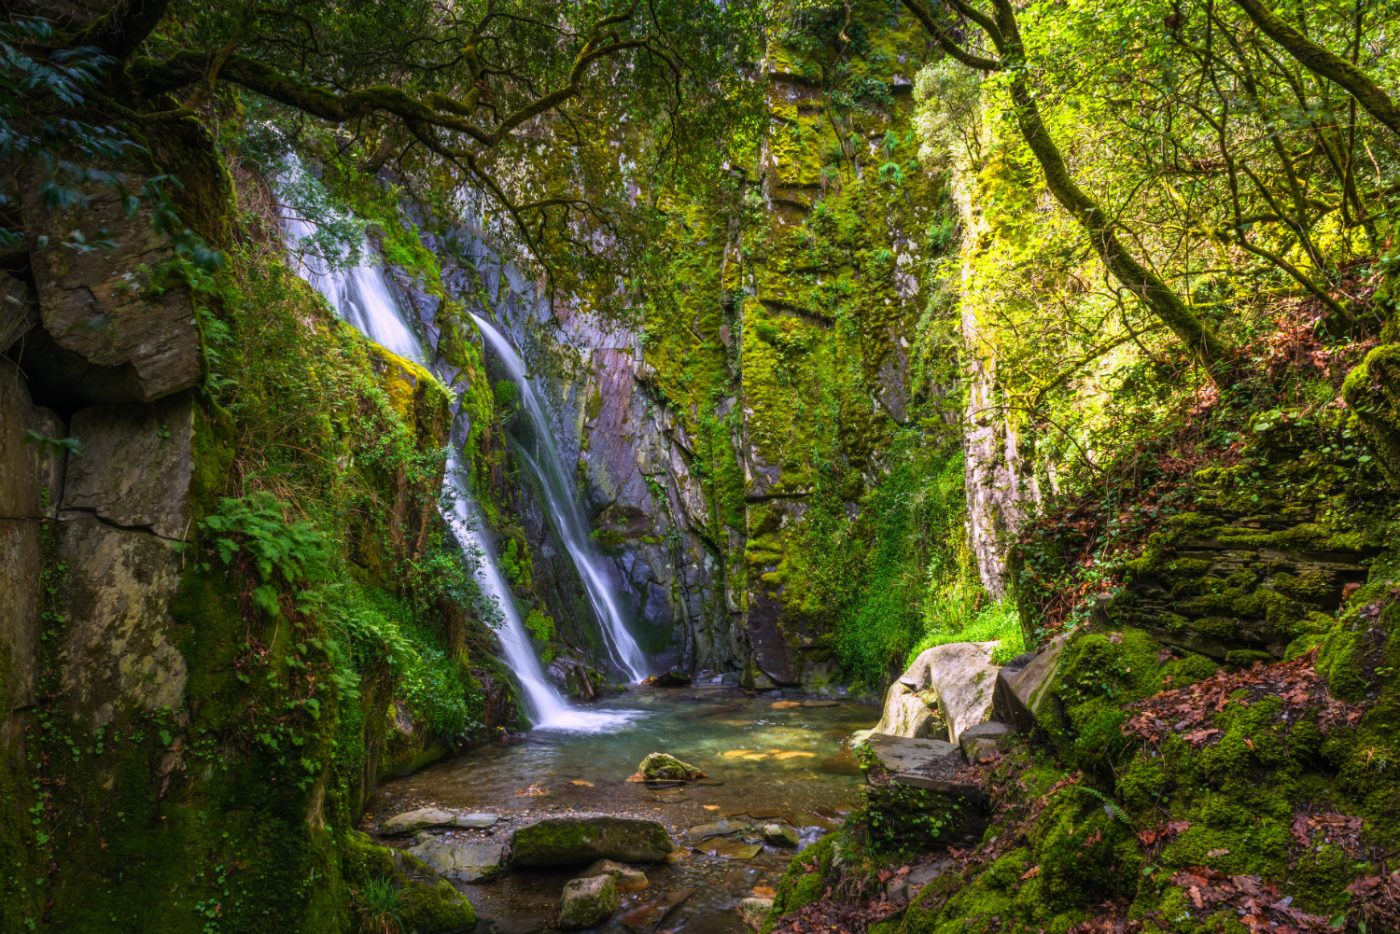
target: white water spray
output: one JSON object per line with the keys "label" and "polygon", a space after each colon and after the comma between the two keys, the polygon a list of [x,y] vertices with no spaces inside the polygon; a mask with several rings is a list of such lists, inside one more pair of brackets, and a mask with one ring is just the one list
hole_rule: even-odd
{"label": "white water spray", "polygon": [[[581,710],[570,706],[545,676],[541,664],[535,654],[512,593],[504,577],[476,503],[465,483],[459,453],[450,448],[443,487],[453,508],[444,516],[464,553],[477,557],[475,575],[478,584],[500,611],[501,623],[496,630],[509,666],[521,685],[533,728],[588,732],[615,728],[637,716],[633,711],[602,712]],[[336,314],[386,349],[431,370],[425,347],[394,294],[381,266],[373,254],[352,269],[332,269],[316,258],[303,255],[298,247],[316,231],[310,222],[297,216],[284,217],[283,225],[295,271],[325,296]],[[292,171],[303,171],[295,164]]]}
{"label": "white water spray", "polygon": [[507,338],[493,324],[473,312],[472,317],[489,345],[519,388],[525,412],[530,420],[536,447],[535,455],[522,450],[520,454],[526,465],[538,480],[544,494],[553,524],[578,572],[595,615],[599,619],[611,656],[635,683],[641,681],[647,671],[647,660],[626,626],[617,597],[602,567],[602,558],[592,541],[581,505],[581,498],[556,443],[544,402],[529,376],[523,358]]}

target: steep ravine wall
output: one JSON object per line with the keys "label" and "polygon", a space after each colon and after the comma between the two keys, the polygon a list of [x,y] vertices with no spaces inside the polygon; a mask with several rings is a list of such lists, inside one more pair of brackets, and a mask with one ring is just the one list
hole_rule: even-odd
{"label": "steep ravine wall", "polygon": [[887,457],[895,432],[921,418],[930,388],[913,389],[913,351],[908,338],[929,297],[921,270],[946,243],[930,234],[953,212],[936,168],[918,164],[911,84],[927,45],[914,23],[881,4],[870,4],[855,46],[821,32],[799,52],[775,36],[763,62],[762,133],[749,149],[736,142],[730,170],[706,189],[666,195],[665,271],[640,299],[628,323],[603,320],[582,297],[549,305],[529,296],[501,302],[499,293],[530,286],[501,273],[493,253],[478,243],[460,251],[474,272],[458,289],[485,288],[496,317],[510,330],[558,408],[560,444],[575,457],[597,531],[632,599],[640,633],[653,651],[693,669],[735,673],[754,686],[824,682],[837,674],[830,643],[833,618],[803,556],[814,495],[824,522],[848,522],[888,469]]}
{"label": "steep ravine wall", "polygon": [[[436,510],[449,417],[448,393],[424,370],[370,345],[341,323],[283,263],[279,238],[245,217],[238,241],[223,238],[239,197],[218,153],[201,132],[168,139],[160,164],[123,167],[135,172],[182,171],[197,216],[219,220],[196,231],[225,252],[222,268],[201,268],[176,254],[146,207],[130,217],[116,193],[94,188],[88,203],[64,215],[28,200],[22,220],[28,248],[5,257],[0,326],[0,692],[6,703],[0,729],[0,929],[202,931],[211,917],[237,931],[347,931],[372,852],[350,830],[376,780],[472,743],[517,720],[488,634],[443,570],[455,563]],[[425,931],[470,922],[470,907],[448,887],[405,880],[406,910]],[[63,231],[101,228],[116,246],[80,252],[58,246]],[[220,168],[211,175],[188,170],[194,164]]]}

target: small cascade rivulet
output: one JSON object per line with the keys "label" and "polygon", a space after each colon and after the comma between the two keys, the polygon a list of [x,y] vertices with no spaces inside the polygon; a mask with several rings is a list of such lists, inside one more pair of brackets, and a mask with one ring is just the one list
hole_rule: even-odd
{"label": "small cascade rivulet", "polygon": [[471,317],[519,390],[524,411],[530,423],[535,449],[531,451],[521,448],[517,453],[537,481],[546,501],[551,521],[580,576],[591,607],[599,621],[613,660],[637,683],[647,674],[647,660],[626,625],[618,597],[602,565],[603,560],[590,535],[579,492],[559,450],[544,401],[529,375],[520,353],[502,332],[482,316],[472,313]]}
{"label": "small cascade rivulet", "polygon": [[[585,711],[570,705],[547,679],[532,646],[513,595],[504,576],[478,506],[466,484],[460,453],[453,444],[450,448],[444,478],[445,497],[452,509],[443,515],[464,553],[477,556],[474,576],[482,591],[499,609],[500,623],[496,628],[507,664],[521,685],[533,728],[589,732],[611,729],[634,718],[633,711]],[[282,221],[294,269],[326,298],[338,316],[383,347],[434,372],[450,384],[451,374],[433,366],[425,345],[394,293],[376,254],[367,246],[365,259],[352,268],[332,268],[317,257],[304,254],[298,247],[316,232],[309,220],[289,214]]]}

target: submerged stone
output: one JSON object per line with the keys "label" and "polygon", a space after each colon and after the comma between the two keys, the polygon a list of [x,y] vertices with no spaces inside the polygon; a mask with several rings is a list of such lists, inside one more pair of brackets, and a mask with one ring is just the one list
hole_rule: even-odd
{"label": "submerged stone", "polygon": [[561,899],[559,922],[560,927],[569,930],[593,927],[610,918],[617,909],[619,902],[618,886],[612,876],[605,874],[571,880],[564,887]]}
{"label": "submerged stone", "polygon": [[762,844],[736,840],[725,837],[716,837],[703,843],[698,847],[703,852],[709,855],[729,859],[747,860],[756,857],[762,849]]}
{"label": "submerged stone", "polygon": [[512,834],[512,864],[524,867],[562,867],[587,865],[601,859],[610,859],[628,863],[662,862],[674,848],[664,825],[652,820],[603,816],[573,816],[548,818],[518,829]]}
{"label": "submerged stone", "polygon": [[700,842],[713,837],[734,835],[748,828],[747,823],[726,818],[692,827],[686,832],[693,842]]}
{"label": "submerged stone", "polygon": [[620,919],[622,925],[629,930],[638,932],[655,930],[666,918],[669,914],[693,895],[696,889],[688,888],[669,893],[655,901],[647,903],[624,914]]}

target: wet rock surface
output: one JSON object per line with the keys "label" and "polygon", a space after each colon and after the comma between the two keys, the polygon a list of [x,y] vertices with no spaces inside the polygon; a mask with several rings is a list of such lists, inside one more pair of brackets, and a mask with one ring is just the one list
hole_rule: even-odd
{"label": "wet rock surface", "polygon": [[438,808],[420,808],[395,815],[383,821],[378,828],[381,836],[407,835],[424,829],[441,828],[489,829],[499,821],[498,815],[480,812],[468,813],[449,811]]}
{"label": "wet rock surface", "polygon": [[662,862],[674,848],[667,829],[657,821],[601,815],[546,818],[516,830],[511,839],[512,865],[524,867],[584,866],[601,858],[630,863]]}
{"label": "wet rock surface", "polygon": [[641,869],[608,860],[600,860],[587,868],[579,877],[583,878],[601,875],[612,876],[620,892],[635,892],[644,890],[650,885],[646,873]]}
{"label": "wet rock surface", "polygon": [[486,839],[427,836],[406,851],[421,860],[439,874],[450,880],[460,882],[475,882],[493,877],[503,871],[507,857],[508,849],[504,840]]}
{"label": "wet rock surface", "polygon": [[605,874],[574,879],[565,884],[561,897],[559,927],[568,930],[581,929],[596,926],[610,917],[618,909],[619,895],[616,883],[612,876]]}
{"label": "wet rock surface", "polygon": [[[608,815],[658,822],[677,846],[660,862],[634,865],[616,876],[619,894],[618,911],[597,929],[610,932],[649,932],[671,928],[718,934],[741,934],[749,929],[738,915],[739,900],[771,893],[793,855],[833,828],[860,799],[861,771],[843,742],[853,728],[875,718],[870,706],[810,696],[752,697],[713,685],[681,689],[640,688],[601,703],[605,709],[633,708],[647,712],[631,726],[605,736],[534,732],[515,745],[477,749],[458,763],[446,762],[386,785],[371,805],[367,826],[421,806],[456,812],[488,811],[501,819],[491,830],[430,830],[424,836],[502,841],[541,820]],[[565,867],[509,865],[503,873],[474,883],[459,882],[492,934],[557,928],[563,887],[572,879],[601,872],[601,858]],[[703,763],[714,780],[667,788],[626,781],[644,755],[663,748],[683,761]],[[771,823],[791,827],[800,841],[797,849],[764,841],[764,828]],[[632,892],[631,872],[646,876],[648,888]],[[387,838],[391,845],[406,846],[408,838]]]}
{"label": "wet rock surface", "polygon": [[650,753],[642,761],[638,767],[637,775],[641,780],[649,782],[690,782],[705,778],[705,773],[697,767],[666,753]]}

